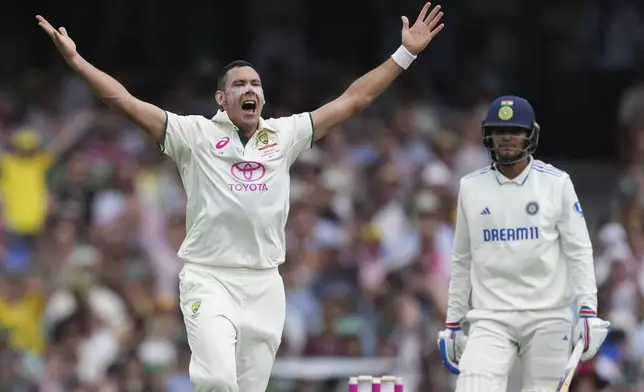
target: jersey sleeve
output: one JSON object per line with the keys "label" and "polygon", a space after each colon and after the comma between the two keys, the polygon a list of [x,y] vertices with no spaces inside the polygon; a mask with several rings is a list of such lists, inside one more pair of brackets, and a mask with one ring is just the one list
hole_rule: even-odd
{"label": "jersey sleeve", "polygon": [[562,213],[557,225],[560,235],[563,252],[569,265],[569,269],[573,287],[578,301],[578,307],[587,306],[594,310],[597,310],[597,288],[595,276],[592,245],[582,209],[577,196],[571,179],[567,176],[562,191]]}
{"label": "jersey sleeve", "polygon": [[461,182],[461,190],[458,197],[456,216],[456,224],[455,229],[450,282],[448,293],[447,324],[461,322],[469,310],[469,299],[471,291],[471,251],[469,229],[466,215],[463,208],[462,195],[463,184]]}
{"label": "jersey sleeve", "polygon": [[289,166],[293,164],[301,152],[313,146],[314,136],[314,126],[311,114],[307,112],[277,119],[268,120],[270,124],[278,129],[285,139],[285,143],[288,147],[287,152],[287,158]]}
{"label": "jersey sleeve", "polygon": [[196,139],[199,133],[198,116],[182,116],[166,111],[166,126],[164,140],[160,147],[163,153],[171,157],[175,162],[179,163],[188,157],[196,144]]}

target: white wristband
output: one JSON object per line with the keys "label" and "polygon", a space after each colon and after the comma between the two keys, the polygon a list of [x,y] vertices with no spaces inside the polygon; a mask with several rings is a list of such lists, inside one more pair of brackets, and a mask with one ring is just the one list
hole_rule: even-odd
{"label": "white wristband", "polygon": [[417,57],[417,56],[410,53],[402,44],[397,50],[391,57],[393,60],[395,62],[404,69],[406,70]]}

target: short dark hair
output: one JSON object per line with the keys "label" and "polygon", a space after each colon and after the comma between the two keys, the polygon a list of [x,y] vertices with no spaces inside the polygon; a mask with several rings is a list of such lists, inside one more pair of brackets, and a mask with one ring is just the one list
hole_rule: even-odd
{"label": "short dark hair", "polygon": [[223,67],[218,76],[218,81],[217,86],[218,90],[224,90],[227,80],[228,72],[235,68],[246,67],[250,67],[254,69],[254,66],[250,63],[244,60],[236,60]]}

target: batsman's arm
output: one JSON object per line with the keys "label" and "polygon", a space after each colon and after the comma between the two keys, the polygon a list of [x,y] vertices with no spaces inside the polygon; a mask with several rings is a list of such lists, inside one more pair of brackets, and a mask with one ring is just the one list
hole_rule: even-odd
{"label": "batsman's arm", "polygon": [[[462,192],[459,192],[453,252],[452,257],[451,275],[448,293],[447,316],[447,324],[460,323],[467,313],[469,309],[469,299],[472,287],[471,282],[471,253],[470,238],[467,218],[465,215],[462,203]],[[461,182],[461,191],[463,188],[463,183]]]}
{"label": "batsman's arm", "polygon": [[68,64],[76,71],[100,99],[110,108],[124,115],[143,130],[158,143],[163,143],[166,126],[166,115],[165,111],[151,104],[138,99],[129,93],[125,87],[115,79],[91,64],[79,55],[76,55]]}
{"label": "batsman's arm", "polygon": [[595,276],[592,245],[582,209],[580,204],[571,179],[567,176],[562,191],[562,213],[557,224],[561,240],[562,248],[570,267],[570,275],[577,298],[579,307],[586,306],[597,311],[597,288]]}
{"label": "batsman's arm", "polygon": [[314,136],[316,141],[327,135],[330,130],[336,127],[349,118],[361,112],[386,90],[386,88],[402,73],[403,68],[399,65],[391,58],[379,66],[353,82],[341,96],[317,109],[311,113],[312,119],[315,129],[315,134]]}

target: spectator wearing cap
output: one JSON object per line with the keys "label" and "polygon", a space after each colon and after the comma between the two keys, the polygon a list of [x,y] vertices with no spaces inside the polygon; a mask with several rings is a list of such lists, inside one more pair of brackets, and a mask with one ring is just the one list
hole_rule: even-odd
{"label": "spectator wearing cap", "polygon": [[33,248],[36,238],[43,228],[48,209],[47,174],[53,163],[77,141],[93,120],[93,116],[87,113],[81,113],[66,124],[63,130],[50,144],[43,148],[40,133],[36,129],[23,128],[13,133],[10,140],[10,150],[0,158],[0,196],[2,196],[4,225],[8,235],[8,246],[23,244]]}
{"label": "spectator wearing cap", "polygon": [[39,283],[39,279],[33,276],[32,262],[30,259],[31,253],[24,249],[13,249],[8,252],[2,264],[2,271],[0,277],[0,327],[5,328],[9,334],[9,343],[17,351],[30,356],[39,356],[43,354],[46,342],[43,327],[43,318],[42,314],[45,304],[45,296]]}
{"label": "spectator wearing cap", "polygon": [[366,224],[360,229],[359,244],[356,255],[358,271],[358,281],[363,292],[366,297],[370,298],[385,294],[383,291],[384,287],[383,284],[387,276],[386,266],[384,264],[382,253],[382,233],[379,227],[374,224]]}

